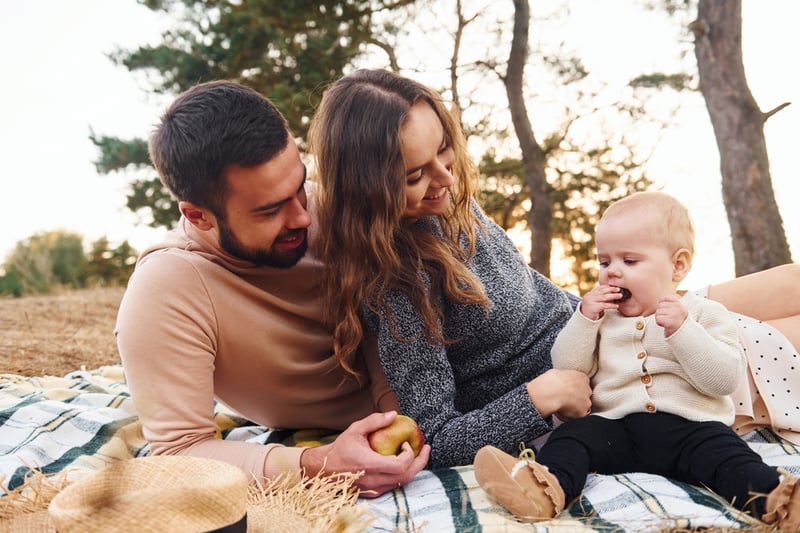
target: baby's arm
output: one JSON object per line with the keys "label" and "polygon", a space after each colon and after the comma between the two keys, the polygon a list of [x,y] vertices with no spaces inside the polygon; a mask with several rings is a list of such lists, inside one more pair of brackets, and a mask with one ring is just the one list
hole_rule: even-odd
{"label": "baby's arm", "polygon": [[655,318],[656,324],[662,327],[666,337],[670,337],[679,329],[686,319],[688,315],[688,310],[685,305],[681,302],[679,297],[674,295],[662,297],[659,301],[655,313]]}
{"label": "baby's arm", "polygon": [[705,300],[701,308],[691,306],[691,313],[674,333],[665,339],[694,386],[703,393],[715,396],[731,395],[739,384],[746,370],[746,357],[740,340],[738,327],[730,314],[722,305],[710,300]]}
{"label": "baby's arm", "polygon": [[584,315],[582,311],[576,311],[558,335],[551,350],[553,368],[560,369],[577,370],[591,376],[596,369],[596,352],[600,320],[593,320]]}

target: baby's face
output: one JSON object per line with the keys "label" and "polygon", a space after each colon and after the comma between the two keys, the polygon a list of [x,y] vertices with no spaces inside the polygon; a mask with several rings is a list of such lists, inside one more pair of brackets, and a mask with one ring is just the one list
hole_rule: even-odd
{"label": "baby's face", "polygon": [[674,273],[672,251],[668,249],[665,243],[659,241],[650,224],[628,215],[621,215],[601,223],[597,228],[596,239],[600,269],[600,283],[620,287],[623,291],[623,299],[619,300],[619,312],[625,316],[646,316],[654,313],[658,302],[661,297],[675,293],[677,285],[673,280]]}

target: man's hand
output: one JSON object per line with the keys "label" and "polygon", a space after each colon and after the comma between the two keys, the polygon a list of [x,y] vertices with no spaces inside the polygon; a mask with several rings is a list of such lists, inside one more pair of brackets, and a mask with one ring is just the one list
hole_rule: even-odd
{"label": "man's hand", "polygon": [[392,423],[397,415],[394,411],[383,413],[375,413],[353,423],[330,444],[305,450],[301,457],[301,467],[305,469],[306,475],[312,476],[320,472],[331,474],[342,472],[365,472],[356,482],[362,497],[373,498],[408,482],[426,466],[430,453],[430,446],[425,444],[416,458],[408,442],[402,445],[402,452],[396,456],[383,456],[371,449],[368,440],[369,434]]}
{"label": "man's hand", "polygon": [[661,326],[664,330],[665,336],[668,337],[675,333],[681,326],[688,316],[688,311],[678,296],[663,296],[659,301],[655,313],[655,320],[657,325]]}
{"label": "man's hand", "polygon": [[543,417],[547,417],[557,413],[563,418],[570,419],[586,416],[591,410],[591,396],[592,392],[588,375],[580,371],[563,369],[550,369],[532,380],[527,385],[527,390],[533,404]]}

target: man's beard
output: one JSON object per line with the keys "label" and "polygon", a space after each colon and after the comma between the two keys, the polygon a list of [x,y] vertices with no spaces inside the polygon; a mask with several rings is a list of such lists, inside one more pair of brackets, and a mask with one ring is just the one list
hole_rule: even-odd
{"label": "man's beard", "polygon": [[[294,249],[283,252],[278,252],[272,249],[252,248],[244,246],[230,229],[224,221],[218,219],[218,229],[221,248],[229,254],[235,257],[248,261],[257,265],[284,269],[293,267],[306,253],[308,244],[307,239],[307,230],[303,229],[295,232],[303,234],[303,243]],[[277,238],[286,238],[285,234]]]}

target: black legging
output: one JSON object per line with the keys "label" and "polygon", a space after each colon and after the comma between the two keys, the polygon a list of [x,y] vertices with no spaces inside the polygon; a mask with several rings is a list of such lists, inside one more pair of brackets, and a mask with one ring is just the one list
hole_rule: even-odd
{"label": "black legging", "polygon": [[727,500],[736,508],[748,511],[759,520],[764,513],[765,498],[753,498],[753,493],[769,493],[779,483],[779,474],[775,468],[766,464],[731,428],[720,422],[695,422],[667,413],[635,413],[618,420],[613,420],[594,415],[570,421],[556,428],[537,455],[536,461],[547,466],[560,482],[568,502],[581,494],[588,473],[611,474],[642,472],[657,474],[694,485],[707,487]]}

